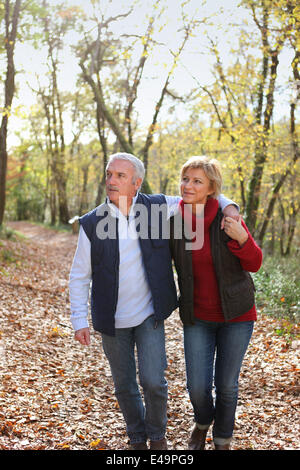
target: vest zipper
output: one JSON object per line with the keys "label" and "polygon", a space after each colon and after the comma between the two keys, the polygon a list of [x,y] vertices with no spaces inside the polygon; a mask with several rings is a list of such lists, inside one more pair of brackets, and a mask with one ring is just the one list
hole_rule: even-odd
{"label": "vest zipper", "polygon": [[118,218],[116,222],[117,226],[117,232],[116,230],[117,236],[117,242],[118,244],[117,249],[117,253],[115,266],[116,276],[115,299],[114,312],[114,316],[115,316],[118,299],[119,283],[119,261],[120,257],[119,252],[119,243],[118,224]]}

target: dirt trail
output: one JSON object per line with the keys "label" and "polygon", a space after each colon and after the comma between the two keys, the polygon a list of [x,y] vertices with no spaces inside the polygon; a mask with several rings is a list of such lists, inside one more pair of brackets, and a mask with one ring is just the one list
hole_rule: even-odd
{"label": "dirt trail", "polygon": [[49,243],[54,244],[65,243],[65,242],[69,243],[71,237],[72,238],[77,241],[77,235],[70,234],[69,232],[60,232],[53,229],[46,228],[29,222],[23,221],[13,221],[7,223],[7,226],[19,232],[28,238],[37,241],[41,243]]}
{"label": "dirt trail", "polygon": [[[0,255],[0,376],[0,449],[126,449],[128,441],[123,420],[113,393],[113,386],[108,365],[102,353],[100,336],[92,332],[92,344],[87,349],[75,342],[69,318],[68,278],[78,236],[67,233],[59,232],[25,222],[10,222],[9,226],[24,234],[27,238],[20,240],[1,240],[0,249],[6,253],[6,262]],[[232,449],[275,450],[299,448],[299,425],[297,413],[299,406],[299,386],[297,380],[299,373],[299,347],[282,336],[275,335],[275,330],[281,326],[279,321],[260,314],[244,363],[240,380],[240,395]],[[166,340],[168,360],[167,378],[169,386],[168,424],[167,435],[170,449],[185,450],[193,420],[192,411],[185,385],[185,371],[181,324],[176,311],[166,322]],[[212,450],[211,432],[208,434],[207,449]]]}

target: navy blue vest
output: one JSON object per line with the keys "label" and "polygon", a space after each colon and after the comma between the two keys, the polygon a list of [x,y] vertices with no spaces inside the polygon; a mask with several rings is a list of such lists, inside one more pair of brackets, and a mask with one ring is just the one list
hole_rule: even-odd
{"label": "navy blue vest", "polygon": [[[105,203],[81,217],[79,221],[91,243],[92,288],[91,293],[91,309],[93,326],[95,330],[111,336],[115,336],[115,324],[114,317],[118,299],[119,265],[118,219],[112,216],[109,206]],[[169,240],[164,236],[163,227],[164,214],[160,213],[159,218],[155,217],[155,225],[154,227],[153,204],[167,204],[164,195],[148,195],[139,193],[134,208],[141,204],[146,207],[146,217],[141,218],[139,213],[135,214],[137,232],[140,232],[139,241],[145,269],[149,286],[152,296],[155,317],[157,321],[166,319],[178,306],[176,288],[173,275],[171,256],[169,246]],[[114,232],[112,237],[103,236],[103,227],[112,230],[110,233]],[[101,226],[101,234],[99,230]]]}

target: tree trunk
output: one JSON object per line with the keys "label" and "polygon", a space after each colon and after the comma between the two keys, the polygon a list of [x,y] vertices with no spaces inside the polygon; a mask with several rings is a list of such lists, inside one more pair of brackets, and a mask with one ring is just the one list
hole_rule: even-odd
{"label": "tree trunk", "polygon": [[5,44],[7,60],[7,67],[5,83],[5,93],[4,114],[2,118],[0,129],[0,227],[3,223],[6,197],[6,184],[7,162],[8,155],[7,154],[7,143],[8,121],[8,115],[10,111],[15,90],[15,78],[14,55],[14,51],[20,10],[21,0],[16,0],[11,21],[10,18],[11,1],[7,0],[5,2],[5,27],[6,33],[5,40]]}
{"label": "tree trunk", "polygon": [[267,157],[267,144],[269,137],[271,118],[273,113],[275,84],[277,73],[279,48],[272,52],[272,61],[270,69],[270,80],[268,93],[266,99],[266,105],[264,115],[264,120],[262,134],[261,138],[257,141],[253,171],[250,179],[248,193],[246,208],[246,223],[251,233],[254,233],[256,227],[257,217],[257,212],[260,202],[260,198],[261,186],[265,162]]}
{"label": "tree trunk", "polygon": [[295,113],[297,102],[300,97],[300,75],[298,70],[298,66],[300,58],[300,51],[296,50],[294,60],[293,58],[292,65],[293,73],[295,81],[296,88],[296,96],[295,100],[291,103],[290,108],[290,133],[292,144],[293,156],[289,166],[286,170],[280,177],[272,192],[272,195],[268,207],[266,216],[258,238],[259,243],[262,247],[263,240],[270,220],[272,216],[276,200],[277,200],[279,192],[286,180],[287,176],[291,174],[291,171],[294,167],[299,158],[299,153],[298,138],[296,130],[295,119]]}
{"label": "tree trunk", "polygon": [[103,169],[101,178],[99,174],[100,180],[98,186],[97,194],[95,202],[96,206],[100,205],[104,189],[106,173],[106,168],[108,157],[107,139],[105,133],[105,120],[101,111],[101,107],[99,105],[97,101],[96,103],[97,128],[97,129],[100,142],[103,154]]}
{"label": "tree trunk", "polygon": [[[51,65],[51,83],[49,87],[49,96],[46,96],[44,92],[40,91],[42,96],[48,125],[48,129],[49,147],[51,159],[51,169],[56,184],[58,208],[59,222],[63,224],[68,224],[69,218],[69,213],[67,195],[67,176],[65,170],[65,146],[61,102],[57,82],[57,67],[58,61],[55,55],[55,51],[58,46],[58,38],[52,36],[52,32],[49,23],[49,19],[46,15],[43,20],[45,34],[47,39],[48,53]],[[47,1],[43,0],[43,7],[47,8]]]}
{"label": "tree trunk", "polygon": [[87,165],[82,168],[83,178],[82,193],[81,191],[80,206],[79,211],[80,215],[82,215],[86,212],[88,211],[88,202],[87,191],[88,179],[89,165]]}

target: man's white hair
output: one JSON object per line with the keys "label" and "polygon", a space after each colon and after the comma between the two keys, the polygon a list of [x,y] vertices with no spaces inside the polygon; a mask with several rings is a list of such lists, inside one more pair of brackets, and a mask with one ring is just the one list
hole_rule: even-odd
{"label": "man's white hair", "polygon": [[135,180],[138,178],[144,179],[145,174],[145,170],[143,162],[132,154],[119,152],[119,153],[112,154],[109,158],[107,164],[106,169],[108,168],[109,164],[115,160],[122,160],[129,161],[134,166],[135,174]]}

